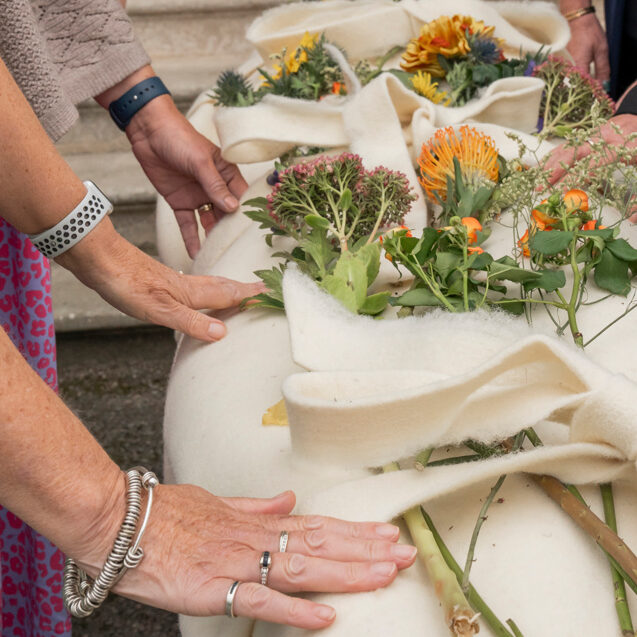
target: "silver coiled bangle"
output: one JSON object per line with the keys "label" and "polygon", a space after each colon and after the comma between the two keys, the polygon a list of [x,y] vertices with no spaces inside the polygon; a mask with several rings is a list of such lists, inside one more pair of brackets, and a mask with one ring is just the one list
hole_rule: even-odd
{"label": "silver coiled bangle", "polygon": [[[65,606],[74,617],[87,617],[104,602],[109,592],[127,571],[138,566],[144,555],[140,543],[146,528],[150,514],[153,500],[153,490],[159,483],[155,474],[142,467],[136,467],[126,472],[127,484],[127,510],[112,549],[106,559],[104,566],[94,581],[71,558],[67,558],[64,571],[63,595]],[[142,499],[141,494],[142,485],[148,492],[148,498],[145,514],[136,538],[133,542],[140,515]]]}

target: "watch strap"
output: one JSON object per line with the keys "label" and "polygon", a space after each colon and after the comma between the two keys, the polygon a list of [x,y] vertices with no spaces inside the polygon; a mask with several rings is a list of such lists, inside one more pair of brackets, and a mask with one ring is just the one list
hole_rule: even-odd
{"label": "watch strap", "polygon": [[83,199],[72,211],[53,227],[41,233],[29,235],[30,239],[35,247],[45,256],[51,259],[56,257],[70,249],[90,232],[102,219],[113,210],[113,205],[109,200],[92,181],[83,181],[88,191]]}
{"label": "watch strap", "polygon": [[160,78],[156,76],[143,80],[130,89],[119,98],[110,103],[108,109],[113,120],[120,129],[124,131],[136,113],[147,104],[155,98],[170,93]]}

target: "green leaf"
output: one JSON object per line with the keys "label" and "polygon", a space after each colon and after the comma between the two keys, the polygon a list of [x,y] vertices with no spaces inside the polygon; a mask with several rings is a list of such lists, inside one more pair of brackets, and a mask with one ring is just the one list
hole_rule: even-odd
{"label": "green leaf", "polygon": [[630,289],[630,279],[628,273],[629,268],[627,263],[619,259],[612,254],[610,250],[606,249],[602,253],[600,262],[595,268],[594,280],[599,287],[619,295],[626,296]]}
{"label": "green leaf", "polygon": [[347,281],[334,275],[327,275],[320,284],[324,289],[338,300],[348,309],[355,314],[358,308],[358,305],[354,291],[350,286],[349,288]]}
{"label": "green leaf", "polygon": [[506,311],[514,315],[522,315],[524,312],[524,302],[520,301],[516,301],[514,302],[501,304],[497,304],[497,306]]}
{"label": "green leaf", "polygon": [[[475,209],[473,193],[468,189],[464,191],[464,192],[460,199],[458,206],[457,212],[458,216],[463,217],[472,217]],[[454,156],[454,160],[456,159]]]}
{"label": "green leaf", "polygon": [[242,203],[243,206],[252,206],[266,210],[268,205],[268,201],[266,197],[255,197],[257,198],[252,198]]}
{"label": "green leaf", "polygon": [[435,262],[435,267],[440,276],[444,280],[446,280],[450,273],[458,268],[463,258],[458,254],[450,252],[437,252]]}
{"label": "green leaf", "polygon": [[619,238],[606,244],[607,249],[617,258],[623,261],[630,262],[637,261],[637,250],[630,245],[625,239]]}
{"label": "green leaf", "polygon": [[408,291],[399,297],[391,297],[389,303],[394,306],[406,306],[410,307],[423,306],[441,306],[444,304],[427,288],[417,288]]}
{"label": "green leaf", "polygon": [[271,229],[279,229],[277,222],[273,219],[267,211],[260,209],[252,209],[250,210],[245,210],[244,213],[247,217],[256,222],[260,223],[260,228]]}
{"label": "green leaf", "polygon": [[388,301],[390,297],[390,292],[381,292],[376,294],[368,296],[358,310],[362,314],[370,315],[374,316],[380,314],[387,306]]}
{"label": "green leaf", "polygon": [[529,245],[531,250],[547,255],[554,255],[566,249],[572,241],[574,232],[568,231],[552,230],[554,231],[538,231],[530,238]]}
{"label": "green leaf", "polygon": [[605,229],[586,230],[582,230],[578,231],[578,235],[586,237],[600,237],[605,240],[609,240],[612,239],[615,232],[613,228],[603,228]]}
{"label": "green leaf", "polygon": [[520,283],[537,280],[540,275],[534,271],[520,268],[513,260],[507,258],[506,263],[501,259],[493,262],[488,269],[488,275],[489,279],[500,280],[505,280]]}
{"label": "green leaf", "polygon": [[313,214],[309,214],[304,217],[304,219],[308,226],[317,229],[321,229],[325,230],[329,228],[330,222],[322,216]]}
{"label": "green leaf", "polygon": [[322,278],[327,272],[329,263],[333,261],[337,254],[332,248],[331,244],[323,230],[316,228],[299,242],[299,246],[315,263],[319,271],[319,277]]}
{"label": "green leaf", "polygon": [[404,86],[410,90],[414,90],[413,84],[411,80],[415,75],[398,69],[389,69],[387,72],[399,79]]}
{"label": "green leaf", "polygon": [[548,292],[552,292],[566,285],[566,280],[564,272],[561,270],[544,269],[535,273],[539,275],[537,279],[527,281],[523,283],[523,287],[527,291],[540,288]]}
{"label": "green leaf", "polygon": [[345,188],[343,191],[341,196],[339,200],[338,206],[341,210],[346,211],[351,207],[352,203],[352,193],[349,188]]}
{"label": "green leaf", "polygon": [[367,295],[367,263],[362,259],[358,259],[349,251],[342,254],[336,264],[333,274],[336,278],[343,280],[348,287],[354,292],[355,306],[354,311],[357,311],[363,304]]}
{"label": "green leaf", "polygon": [[467,261],[467,265],[468,269],[479,270],[484,270],[493,262],[493,258],[488,252],[483,252],[479,254],[475,253],[470,256]]}
{"label": "green leaf", "polygon": [[268,288],[268,292],[267,295],[283,303],[282,282],[284,268],[278,268],[274,267],[269,270],[258,270],[253,273],[260,278]]}
{"label": "green leaf", "polygon": [[242,302],[242,306],[246,306],[248,301],[254,300],[259,301],[246,307],[250,308],[256,307],[265,308],[279,310],[284,310],[284,306],[283,301],[278,299],[273,296],[266,293],[262,293],[246,299]]}
{"label": "green leaf", "polygon": [[365,265],[367,276],[367,287],[369,287],[375,280],[378,275],[380,267],[380,258],[381,248],[379,243],[373,243],[364,246],[354,253],[356,258],[361,259]]}
{"label": "green leaf", "polygon": [[425,261],[429,259],[433,247],[440,237],[440,234],[437,229],[430,227],[424,228],[421,237],[413,251],[414,256],[420,264],[424,264]]}

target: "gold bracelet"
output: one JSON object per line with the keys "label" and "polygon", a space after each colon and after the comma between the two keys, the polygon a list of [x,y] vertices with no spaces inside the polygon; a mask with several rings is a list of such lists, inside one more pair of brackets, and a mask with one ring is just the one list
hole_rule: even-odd
{"label": "gold bracelet", "polygon": [[562,16],[569,22],[574,20],[585,15],[593,13],[596,11],[594,6],[586,7],[570,11]]}

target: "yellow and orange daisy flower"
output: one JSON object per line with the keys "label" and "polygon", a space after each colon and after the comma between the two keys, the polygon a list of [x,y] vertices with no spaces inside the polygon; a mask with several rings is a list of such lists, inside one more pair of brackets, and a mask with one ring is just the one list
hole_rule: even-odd
{"label": "yellow and orange daisy flower", "polygon": [[445,72],[438,61],[438,55],[448,58],[466,56],[470,49],[466,33],[492,35],[494,26],[485,26],[484,22],[476,20],[470,16],[453,15],[453,17],[442,16],[423,25],[418,36],[410,41],[403,56],[402,68],[407,71],[425,70],[435,77],[445,77]]}
{"label": "yellow and orange daisy flower", "polygon": [[[283,63],[288,74],[293,74],[297,72],[302,64],[308,60],[307,50],[315,47],[318,41],[320,33],[312,34],[306,32],[294,50],[284,56]],[[274,66],[274,79],[279,79],[282,74],[282,64]]]}
{"label": "yellow and orange daisy flower", "polygon": [[446,91],[438,90],[438,83],[433,81],[431,74],[423,71],[418,71],[411,79],[411,83],[416,93],[428,99],[436,104],[442,103],[445,107],[450,104],[451,100]]}
{"label": "yellow and orange daisy flower", "polygon": [[436,201],[436,193],[444,202],[447,198],[447,177],[455,178],[454,157],[458,160],[465,186],[477,188],[488,184],[492,185],[497,182],[499,173],[498,162],[498,152],[493,139],[468,126],[461,126],[458,135],[453,128],[439,129],[431,139],[423,145],[418,161],[420,172],[419,180],[427,195],[432,201]]}

